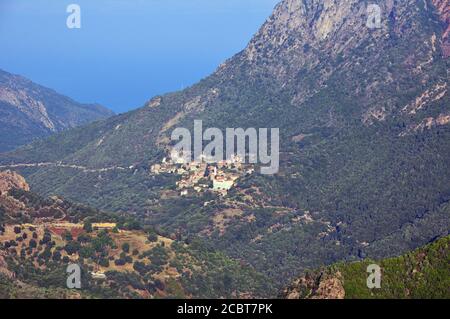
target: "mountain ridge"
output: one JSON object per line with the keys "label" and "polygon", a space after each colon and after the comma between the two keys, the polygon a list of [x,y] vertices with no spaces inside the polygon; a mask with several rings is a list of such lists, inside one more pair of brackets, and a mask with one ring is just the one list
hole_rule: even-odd
{"label": "mountain ridge", "polygon": [[11,150],[16,147],[32,142],[35,138],[40,138],[97,120],[107,118],[115,113],[98,104],[80,104],[69,98],[59,94],[55,91],[34,83],[30,80],[18,75],[11,74],[0,69],[0,106],[2,130],[2,139],[0,142],[0,152]]}
{"label": "mountain ridge", "polygon": [[[449,173],[447,157],[450,147],[448,76],[449,62],[444,50],[446,28],[431,1],[374,1],[382,10],[382,28],[367,28],[367,1],[352,0],[340,5],[339,1],[285,0],[278,5],[272,15],[244,50],[222,64],[215,73],[185,90],[153,98],[142,108],[41,141],[0,157],[1,164],[48,162],[81,165],[95,170],[116,165],[132,168],[126,172],[86,173],[60,167],[28,168],[21,170],[28,177],[32,188],[45,195],[57,194],[104,209],[135,214],[144,223],[156,226],[173,235],[189,240],[199,240],[253,266],[266,275],[275,286],[282,286],[305,269],[339,261],[394,256],[428,243],[431,239],[448,234],[450,205]],[[224,199],[207,192],[180,197],[175,183],[181,178],[173,174],[152,174],[149,169],[166,157],[171,146],[170,133],[176,127],[192,128],[194,119],[202,119],[205,127],[279,127],[281,135],[280,173],[273,176],[250,175],[239,179]]]}
{"label": "mountain ridge", "polygon": [[[450,251],[450,236],[439,238],[425,246],[401,256],[377,261],[367,260],[350,264],[340,263],[315,271],[310,271],[298,279],[282,292],[281,297],[289,299],[448,299],[450,295],[448,288],[450,275],[447,265],[449,261]],[[376,289],[368,289],[367,282],[368,272],[365,272],[369,265],[378,265],[381,270],[381,286]]]}

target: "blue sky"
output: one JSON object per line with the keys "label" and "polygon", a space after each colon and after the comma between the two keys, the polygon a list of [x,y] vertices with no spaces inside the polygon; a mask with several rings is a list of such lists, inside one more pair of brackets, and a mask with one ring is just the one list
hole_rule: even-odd
{"label": "blue sky", "polygon": [[[0,68],[9,72],[23,75],[38,83],[52,88],[81,102],[97,102],[109,107],[118,113],[139,107],[152,96],[181,89],[194,83],[214,71],[219,64],[244,48],[252,36],[271,13],[278,0],[69,0],[0,0]],[[66,8],[71,2],[81,6],[81,29],[68,29],[66,25]]]}

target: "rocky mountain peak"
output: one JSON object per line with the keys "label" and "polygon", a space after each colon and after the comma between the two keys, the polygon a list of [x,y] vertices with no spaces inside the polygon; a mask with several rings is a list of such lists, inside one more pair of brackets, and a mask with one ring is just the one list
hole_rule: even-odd
{"label": "rocky mountain peak", "polygon": [[254,74],[264,74],[284,85],[289,81],[297,81],[296,75],[301,68],[308,72],[325,60],[332,61],[349,54],[369,39],[374,43],[385,42],[391,37],[401,33],[401,27],[410,28],[409,23],[415,14],[413,8],[418,7],[415,0],[406,0],[396,4],[393,0],[384,0],[375,2],[379,9],[381,23],[375,28],[368,27],[367,24],[373,13],[368,3],[360,0],[348,0],[344,1],[332,0],[285,0],[280,3],[240,56],[241,64],[249,66],[245,69]]}
{"label": "rocky mountain peak", "polygon": [[432,0],[433,5],[436,7],[438,13],[443,24],[444,30],[442,38],[442,48],[443,54],[446,58],[450,56],[450,0]]}
{"label": "rocky mountain peak", "polygon": [[[336,56],[356,47],[364,40],[369,38],[376,41],[384,41],[394,36],[402,36],[407,29],[416,32],[415,28],[419,23],[419,12],[433,10],[432,6],[413,0],[405,0],[400,2],[392,0],[381,0],[370,3],[359,0],[283,0],[275,9],[273,13],[252,40],[244,52],[245,59],[250,62],[267,64],[272,62],[275,58],[283,62],[283,58],[287,58],[302,65],[307,64],[314,65],[314,54],[328,54],[332,56]],[[449,0],[432,0],[441,16],[441,20],[445,22],[447,30],[444,34],[444,38],[448,36]],[[380,18],[380,24],[375,27],[368,25],[368,21],[375,17],[379,12]]]}
{"label": "rocky mountain peak", "polygon": [[[247,55],[249,60],[254,60],[256,57],[255,51],[265,46],[275,50],[283,48],[293,53],[294,50],[300,53],[305,53],[310,50],[304,47],[306,44],[310,47],[318,49],[329,41],[341,37],[349,31],[360,31],[354,35],[367,33],[364,27],[367,17],[367,5],[359,0],[338,1],[334,0],[285,0],[276,7],[272,15],[263,26],[249,45],[247,49]],[[392,10],[393,5],[391,0],[387,0],[385,4],[387,10]]]}

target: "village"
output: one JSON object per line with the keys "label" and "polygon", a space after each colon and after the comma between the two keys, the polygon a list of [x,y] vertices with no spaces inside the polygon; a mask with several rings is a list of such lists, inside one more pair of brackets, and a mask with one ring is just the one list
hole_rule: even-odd
{"label": "village", "polygon": [[254,174],[254,168],[243,163],[243,159],[238,155],[233,155],[230,159],[214,162],[206,156],[202,155],[196,160],[186,163],[185,158],[182,154],[171,153],[170,159],[165,157],[160,164],[151,165],[151,174],[157,175],[166,173],[179,175],[181,178],[176,184],[181,196],[187,196],[191,193],[199,193],[209,191],[217,193],[223,196],[227,195],[228,191],[234,187],[236,180],[243,176]]}

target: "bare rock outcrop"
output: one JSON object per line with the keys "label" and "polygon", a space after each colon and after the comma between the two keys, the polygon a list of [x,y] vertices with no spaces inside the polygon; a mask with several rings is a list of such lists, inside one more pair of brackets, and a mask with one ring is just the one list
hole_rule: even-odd
{"label": "bare rock outcrop", "polygon": [[345,293],[342,276],[339,272],[331,274],[325,272],[321,272],[316,274],[308,274],[298,279],[288,288],[284,292],[282,297],[289,299],[345,299]]}
{"label": "bare rock outcrop", "polygon": [[14,172],[7,170],[9,171],[6,171],[0,172],[0,195],[5,195],[10,190],[14,188],[15,188],[21,189],[29,192],[30,188],[25,179],[20,175]]}

